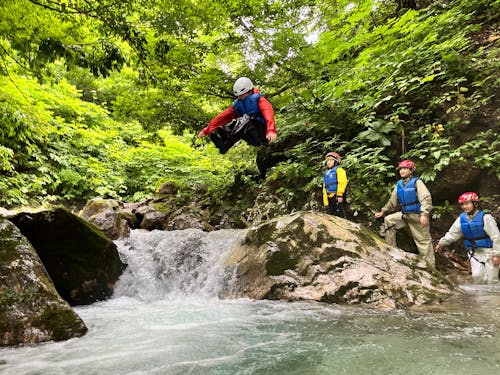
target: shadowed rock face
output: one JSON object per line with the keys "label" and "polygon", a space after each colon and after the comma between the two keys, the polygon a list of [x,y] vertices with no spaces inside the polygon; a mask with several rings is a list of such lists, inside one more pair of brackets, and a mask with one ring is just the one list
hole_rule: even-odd
{"label": "shadowed rock face", "polygon": [[29,240],[35,249],[53,281],[55,286],[61,297],[72,305],[88,304],[110,297],[113,292],[114,284],[122,273],[124,266],[119,257],[115,244],[95,227],[82,219],[63,209],[57,209],[35,213],[22,213],[11,219]]}
{"label": "shadowed rock face", "polygon": [[69,304],[59,296],[48,274],[31,244],[12,223],[0,218],[0,346],[28,343],[35,343],[52,340],[62,340],[81,336],[86,333],[87,327],[71,308]]}
{"label": "shadowed rock face", "polygon": [[227,261],[227,272],[234,274],[236,282],[232,290],[224,293],[230,297],[247,297],[257,299],[311,300],[343,304],[368,304],[380,308],[395,308],[439,302],[454,294],[453,287],[439,272],[427,265],[421,257],[389,246],[374,234],[360,225],[343,219],[320,213],[302,212],[274,219],[250,229],[241,244],[233,248],[230,256]]}

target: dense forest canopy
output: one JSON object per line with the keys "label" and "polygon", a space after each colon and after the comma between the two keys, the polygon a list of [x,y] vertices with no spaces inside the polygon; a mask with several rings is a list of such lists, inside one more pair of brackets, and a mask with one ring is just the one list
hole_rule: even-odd
{"label": "dense forest canopy", "polygon": [[[0,9],[0,205],[8,207],[46,202],[79,202],[97,196],[139,200],[151,195],[162,181],[176,181],[185,192],[202,186],[216,199],[222,199],[235,183],[248,185],[248,190],[267,187],[298,209],[321,184],[321,161],[325,152],[333,149],[344,155],[344,166],[349,172],[353,210],[362,210],[385,198],[394,175],[394,164],[403,157],[415,159],[423,180],[433,182],[450,166],[465,161],[467,168],[478,168],[497,180],[500,175],[500,142],[497,134],[499,66],[498,30],[499,0],[413,1],[379,0],[344,1],[308,0],[230,0],[209,2],[196,0],[3,0]],[[249,76],[275,107],[279,140],[273,146],[265,181],[256,180],[255,149],[241,144],[222,157],[212,145],[194,138],[207,121],[232,102],[231,86],[238,76]]]}

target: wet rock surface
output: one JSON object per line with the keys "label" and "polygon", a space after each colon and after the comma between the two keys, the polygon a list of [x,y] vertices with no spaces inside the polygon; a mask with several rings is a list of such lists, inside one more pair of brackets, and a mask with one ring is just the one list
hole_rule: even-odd
{"label": "wet rock surface", "polygon": [[273,219],[250,229],[242,243],[233,248],[227,262],[227,272],[234,275],[236,282],[232,290],[225,293],[228,297],[245,297],[258,299],[311,300],[342,304],[367,304],[379,308],[406,308],[411,306],[438,303],[458,292],[442,273],[427,264],[421,257],[390,246],[369,230],[353,222],[321,213],[301,212]]}
{"label": "wet rock surface", "polygon": [[115,283],[121,274],[125,266],[121,261],[114,243],[95,227],[79,217],[61,208],[33,213],[21,213],[10,219],[15,224],[34,247],[61,297],[72,305],[90,304],[97,301],[106,299],[112,295]]}
{"label": "wet rock surface", "polygon": [[84,323],[72,309],[69,304],[60,297],[56,290],[49,275],[32,245],[10,221],[0,218],[0,346],[36,343],[53,340],[62,340],[81,336],[87,332],[87,328]]}

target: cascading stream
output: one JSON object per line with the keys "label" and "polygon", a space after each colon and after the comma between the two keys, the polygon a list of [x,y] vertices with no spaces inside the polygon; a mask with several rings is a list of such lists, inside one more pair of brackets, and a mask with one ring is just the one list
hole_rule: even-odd
{"label": "cascading stream", "polygon": [[70,374],[75,375],[101,374],[112,375],[256,374],[271,375],[314,374],[322,375],[339,374],[356,375],[361,373],[422,375],[433,374],[497,374],[500,367],[500,286],[471,286],[467,288],[468,297],[438,313],[411,311],[383,311],[324,303],[219,299],[218,295],[231,285],[231,275],[224,272],[224,263],[233,244],[242,239],[246,231],[228,230],[207,233],[200,230],[189,229],[180,231],[132,231],[130,238],[117,241],[120,253],[128,267],[118,282],[113,299],[75,308],[90,329],[82,338],[33,346],[0,349],[0,374],[6,375]]}
{"label": "cascading stream", "polygon": [[232,245],[241,239],[246,231],[240,230],[224,230],[213,232],[206,232],[196,229],[175,231],[151,231],[133,230],[129,238],[116,241],[121,258],[128,266],[118,283],[115,290],[114,297],[125,296],[133,297],[143,301],[152,301],[174,296],[190,296],[195,295],[207,297],[217,297],[218,293],[230,282],[229,275],[224,275],[223,262]]}

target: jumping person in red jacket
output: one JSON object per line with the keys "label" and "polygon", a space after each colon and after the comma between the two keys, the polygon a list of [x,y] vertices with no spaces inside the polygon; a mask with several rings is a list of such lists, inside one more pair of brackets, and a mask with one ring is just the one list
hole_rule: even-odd
{"label": "jumping person in red jacket", "polygon": [[271,104],[265,97],[260,94],[258,89],[254,88],[250,79],[246,77],[241,77],[234,82],[233,93],[237,98],[232,105],[212,119],[206,127],[202,129],[198,135],[199,139],[209,134],[212,141],[219,150],[221,154],[225,154],[235,143],[241,139],[245,140],[250,145],[255,146],[259,146],[268,142],[274,142],[277,137],[274,116],[274,112]]}

